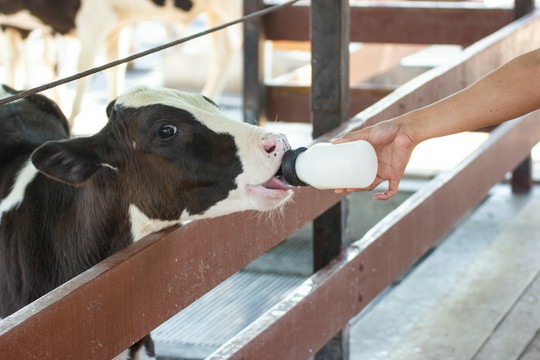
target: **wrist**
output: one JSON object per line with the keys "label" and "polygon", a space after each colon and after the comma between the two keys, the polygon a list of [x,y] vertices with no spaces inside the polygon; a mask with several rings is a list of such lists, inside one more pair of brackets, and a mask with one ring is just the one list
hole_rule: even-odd
{"label": "wrist", "polygon": [[395,125],[398,127],[399,131],[407,136],[413,144],[415,146],[427,139],[430,138],[425,123],[421,114],[418,110],[414,110],[410,112],[400,116],[395,119]]}

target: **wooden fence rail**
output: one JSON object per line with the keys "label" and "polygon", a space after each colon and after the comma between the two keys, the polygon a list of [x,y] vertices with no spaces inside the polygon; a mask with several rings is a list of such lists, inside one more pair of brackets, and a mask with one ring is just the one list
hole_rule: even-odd
{"label": "wooden fence rail", "polygon": [[523,118],[503,125],[494,131],[487,142],[457,167],[435,179],[412,196],[375,226],[363,237],[345,249],[334,262],[308,279],[285,299],[273,307],[247,328],[212,355],[208,359],[308,359],[332,337],[334,333],[343,327],[412,264],[426,252],[461,219],[463,215],[481,201],[490,189],[529,154],[531,148],[540,141],[540,112],[536,112]]}
{"label": "wooden fence rail", "polygon": [[[350,6],[351,28],[351,42],[358,42],[435,44],[449,44],[470,45],[509,23],[514,19],[513,7],[509,5],[490,6],[480,3],[458,1],[454,2],[440,2],[435,5],[429,2],[415,1],[384,1],[382,2],[352,2]],[[269,40],[309,41],[309,1],[304,1],[296,5],[271,14],[264,19],[265,36]],[[273,1],[264,1],[272,5]]]}
{"label": "wooden fence rail", "polygon": [[[209,359],[307,359],[326,343],[337,331],[343,327],[398,276],[426,252],[459,221],[461,217],[481,201],[489,190],[528,156],[532,147],[540,141],[540,112],[538,111],[499,126],[484,144],[454,169],[437,177],[375,226],[363,237],[344,250],[340,257],[323,270],[315,274],[286,298],[213,354]],[[537,48],[540,43],[540,13],[537,12],[504,28],[467,49],[454,63],[427,73],[404,86],[374,106],[367,109],[345,125],[327,136],[335,136],[395,116],[409,109],[428,104],[461,88],[520,53]]]}
{"label": "wooden fence rail", "polygon": [[[493,6],[482,3],[466,1],[452,2],[391,1],[373,2],[351,2],[350,7],[350,41],[368,44],[392,44],[394,48],[424,44],[453,44],[467,46],[485,37],[513,21],[519,10],[527,6],[516,6],[529,0],[518,0],[513,8],[510,4]],[[274,79],[263,79],[262,62],[249,62],[251,66],[260,66],[257,77],[253,71],[247,79],[250,91],[245,94],[245,118],[250,121],[255,118],[278,119],[284,121],[309,122],[309,84],[300,84],[285,77]],[[309,2],[305,1],[281,11],[271,14],[260,21],[260,30],[255,36],[259,38],[274,41],[310,41]],[[350,103],[351,115],[355,114],[387,95],[392,88],[374,84],[366,84],[354,79],[354,72],[373,72],[372,76],[381,69],[380,63],[363,48],[351,54],[351,86]],[[272,1],[249,0],[245,3],[260,3],[251,10],[273,3]],[[257,47],[251,43],[245,58],[254,57]],[[252,37],[252,30],[245,33]],[[259,59],[264,59],[264,55],[258,54]],[[262,45],[258,52],[264,52]],[[258,99],[264,99],[263,106]],[[399,50],[394,56],[398,56]]]}
{"label": "wooden fence rail", "polygon": [[[101,263],[9,317],[0,321],[0,354],[7,359],[110,359],[275,245],[342,199],[332,192],[304,188],[297,191],[294,202],[286,205],[285,215],[269,219],[253,212],[194,222],[186,226],[150,235]],[[469,210],[477,204],[491,187],[526,158],[534,144],[540,140],[540,114],[534,113],[519,120],[505,124],[494,131],[487,142],[458,167],[438,177],[383,220],[361,239],[345,249],[339,258],[315,274],[289,296],[214,354],[211,358],[266,359],[301,359],[310,357],[399,274],[423,254]],[[453,64],[433,70],[410,82],[334,131],[321,137],[317,141],[383,120],[419,106],[425,105],[463,87],[516,55],[537,47],[540,42],[540,13],[536,13],[516,21],[465,50]]]}

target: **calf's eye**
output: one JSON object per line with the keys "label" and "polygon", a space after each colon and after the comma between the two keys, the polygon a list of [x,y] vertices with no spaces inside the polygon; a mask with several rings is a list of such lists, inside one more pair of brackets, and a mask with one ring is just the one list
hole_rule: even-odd
{"label": "calf's eye", "polygon": [[163,140],[168,139],[174,136],[177,132],[178,131],[176,127],[172,125],[165,125],[160,127],[159,127],[156,134],[158,138]]}

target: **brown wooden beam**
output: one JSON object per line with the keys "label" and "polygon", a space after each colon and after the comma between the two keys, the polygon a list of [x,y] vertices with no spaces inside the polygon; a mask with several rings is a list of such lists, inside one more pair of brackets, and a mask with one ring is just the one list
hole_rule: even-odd
{"label": "brown wooden beam", "polygon": [[318,191],[312,188],[300,188],[295,195],[295,201],[288,204],[283,211],[289,215],[266,220],[268,215],[248,212],[206,220],[200,220],[183,227],[150,235],[107,259],[75,278],[7,318],[0,321],[0,352],[5,359],[96,359],[109,360],[149,332],[289,236],[342,198],[331,191]]}
{"label": "brown wooden beam", "polygon": [[[303,122],[310,123],[310,100],[309,96],[310,88],[306,86],[285,86],[271,85],[266,87],[266,100],[267,114],[266,118],[272,121]],[[350,94],[349,117],[351,117],[389,94],[397,88],[394,86],[387,86],[372,84],[360,84],[350,89]]]}
{"label": "brown wooden beam", "polygon": [[[358,42],[403,43],[428,44],[470,44],[486,36],[512,21],[514,17],[512,8],[508,6],[502,7],[489,7],[485,5],[468,2],[440,2],[434,7],[431,2],[412,1],[394,2],[380,2],[367,4],[351,3],[351,42]],[[308,41],[309,37],[308,13],[309,9],[308,3],[304,2],[298,5],[271,14],[265,18],[264,23],[268,40],[283,40]]]}

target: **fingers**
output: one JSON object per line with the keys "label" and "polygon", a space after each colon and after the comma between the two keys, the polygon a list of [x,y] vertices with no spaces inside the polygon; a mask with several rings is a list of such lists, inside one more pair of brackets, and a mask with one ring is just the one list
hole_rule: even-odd
{"label": "fingers", "polygon": [[344,188],[339,189],[335,189],[334,192],[337,194],[352,192],[363,191],[370,191],[377,187],[384,180],[377,176],[373,183],[369,186],[364,188],[348,188],[342,189]]}
{"label": "fingers", "polygon": [[352,140],[350,140],[345,137],[340,137],[342,138],[333,139],[330,141],[332,144],[336,144],[343,143],[351,141]]}
{"label": "fingers", "polygon": [[[389,199],[394,196],[397,192],[399,183],[399,180],[390,180],[388,187],[383,193],[376,193],[373,197],[373,199],[378,200],[385,201]],[[339,194],[359,191],[371,191],[381,183],[385,180],[377,177],[373,184],[366,188],[358,188],[336,189],[333,191],[337,194]]]}
{"label": "fingers", "polygon": [[334,192],[337,194],[347,193],[352,192],[354,192],[366,190],[368,189],[352,188],[348,188],[346,189],[334,189]]}
{"label": "fingers", "polygon": [[386,201],[396,194],[398,192],[391,190],[387,190],[383,193],[376,193],[373,197],[374,200]]}
{"label": "fingers", "polygon": [[390,180],[389,183],[387,190],[383,193],[377,193],[372,197],[376,200],[380,200],[384,201],[389,199],[394,196],[397,192],[397,191],[399,184],[399,180]]}
{"label": "fingers", "polygon": [[365,135],[360,131],[355,131],[342,136],[342,137],[334,139],[331,140],[331,143],[336,144],[342,143],[359,140],[366,140],[366,135]]}

